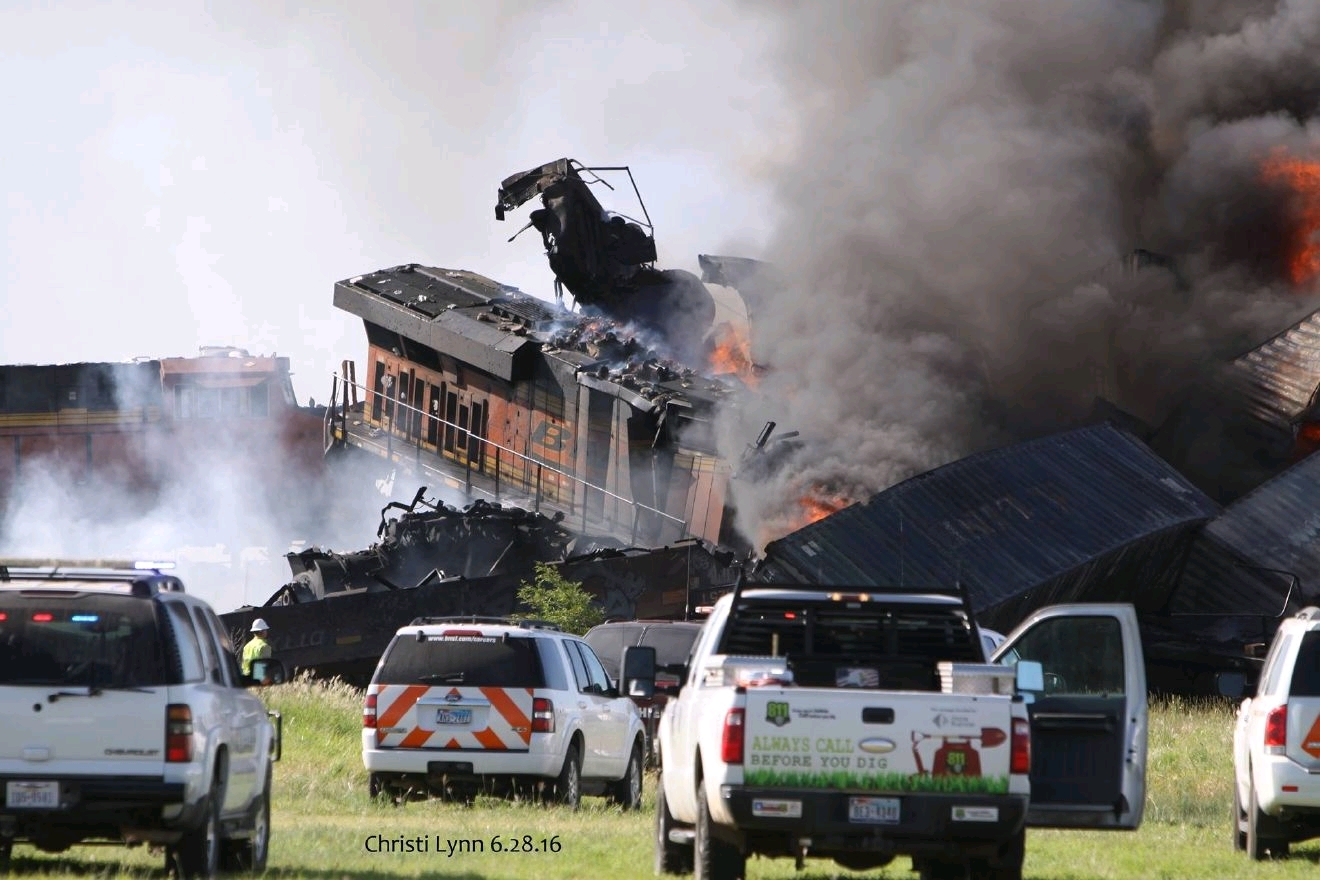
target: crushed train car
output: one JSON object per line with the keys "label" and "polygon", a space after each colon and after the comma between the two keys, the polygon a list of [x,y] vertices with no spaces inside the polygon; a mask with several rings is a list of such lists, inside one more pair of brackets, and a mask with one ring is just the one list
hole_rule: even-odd
{"label": "crushed train car", "polygon": [[607,616],[685,618],[713,592],[724,589],[736,579],[733,555],[698,540],[687,540],[652,549],[623,548],[613,540],[588,538],[566,529],[560,517],[479,501],[459,510],[440,503],[422,503],[423,489],[410,505],[392,504],[383,510],[378,542],[362,552],[339,553],[313,548],[286,555],[294,577],[259,607],[247,606],[220,616],[237,643],[245,642],[251,621],[260,616],[272,627],[272,646],[287,666],[364,684],[395,630],[417,617],[457,615],[506,616],[518,610],[517,591],[539,562],[547,563],[596,597]]}
{"label": "crushed train car", "polygon": [[[539,195],[542,207],[532,211],[525,229],[534,227],[541,235],[547,258],[556,278],[556,291],[567,287],[577,304],[620,322],[638,324],[658,334],[670,351],[687,364],[702,360],[701,344],[715,320],[715,303],[704,283],[689,271],[658,269],[653,227],[628,166],[590,167],[565,157],[507,177],[499,188],[495,213],[498,220]],[[600,175],[615,172],[626,173],[645,220],[638,220],[604,208],[591,190],[593,183],[612,188]]]}
{"label": "crushed train car", "polygon": [[[1065,602],[1109,601],[1134,603],[1145,624],[1170,625],[1169,607],[1185,560],[1200,528],[1220,512],[1218,506],[1132,435],[1111,425],[1096,425],[977,454],[917,476],[769,544],[757,580],[859,585],[965,585],[979,618],[991,628],[1008,629],[1038,607]],[[1184,690],[1186,670],[1241,669],[1241,645],[1225,648],[1209,641],[1166,651],[1166,639],[1154,630],[1147,644],[1148,679],[1153,688]]]}

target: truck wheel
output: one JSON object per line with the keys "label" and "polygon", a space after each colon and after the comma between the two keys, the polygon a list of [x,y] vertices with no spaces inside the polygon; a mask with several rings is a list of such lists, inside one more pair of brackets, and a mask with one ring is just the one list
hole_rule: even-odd
{"label": "truck wheel", "polygon": [[575,811],[579,808],[581,795],[581,767],[577,743],[570,745],[563,767],[555,783],[555,792],[558,803]]}
{"label": "truck wheel", "polygon": [[1288,854],[1288,843],[1283,839],[1269,834],[1273,829],[1273,820],[1259,809],[1255,788],[1253,783],[1250,787],[1247,823],[1246,848],[1251,860],[1262,860],[1268,857],[1282,857]]}
{"label": "truck wheel", "polygon": [[205,807],[205,817],[200,827],[184,832],[177,846],[178,868],[183,880],[195,878],[211,878],[216,876],[219,868],[220,838],[220,811],[222,791],[214,787],[207,799]]}
{"label": "truck wheel", "polygon": [[697,794],[697,818],[694,848],[695,880],[741,880],[745,875],[745,857],[737,848],[714,837],[712,821],[709,810],[704,779],[698,781]]}
{"label": "truck wheel", "polygon": [[611,803],[620,805],[624,812],[641,808],[643,786],[642,747],[639,743],[634,746],[623,778],[610,786],[609,799]]}
{"label": "truck wheel", "polygon": [[1233,782],[1233,794],[1231,820],[1232,840],[1233,848],[1236,852],[1246,850],[1247,834],[1245,811],[1243,811],[1236,778]]}
{"label": "truck wheel", "polygon": [[691,847],[670,840],[669,833],[678,826],[668,809],[661,776],[657,778],[656,787],[655,855],[654,870],[656,875],[692,873],[693,865],[693,852]]}

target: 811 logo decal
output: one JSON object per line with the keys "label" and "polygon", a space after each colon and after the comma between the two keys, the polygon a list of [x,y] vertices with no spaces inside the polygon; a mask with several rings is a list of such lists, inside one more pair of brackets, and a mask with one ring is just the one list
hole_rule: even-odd
{"label": "811 logo decal", "polygon": [[766,721],[780,727],[787,725],[791,721],[789,706],[788,702],[778,702],[772,701],[767,703],[766,712]]}

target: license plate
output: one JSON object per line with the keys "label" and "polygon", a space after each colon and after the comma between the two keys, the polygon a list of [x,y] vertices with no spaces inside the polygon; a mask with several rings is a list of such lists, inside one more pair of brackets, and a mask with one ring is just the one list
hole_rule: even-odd
{"label": "license plate", "polygon": [[900,819],[900,798],[851,797],[849,801],[849,821],[858,823],[881,824],[897,824]]}
{"label": "license plate", "polygon": [[436,719],[436,725],[443,725],[470,724],[472,720],[472,709],[457,709],[441,708],[437,710]]}
{"label": "license plate", "polygon": [[59,796],[59,783],[55,781],[21,781],[8,781],[6,789],[6,806],[10,808],[56,808],[60,807]]}

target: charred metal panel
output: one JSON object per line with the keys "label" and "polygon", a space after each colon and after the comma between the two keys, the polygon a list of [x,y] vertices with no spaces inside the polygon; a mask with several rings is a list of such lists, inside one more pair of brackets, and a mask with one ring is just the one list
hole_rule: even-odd
{"label": "charred metal panel", "polygon": [[1309,314],[1297,323],[1234,360],[1227,371],[1229,380],[1242,396],[1247,415],[1273,429],[1289,432],[1297,419],[1315,403],[1317,389],[1320,385],[1320,310]]}
{"label": "charred metal panel", "polygon": [[531,370],[530,360],[539,349],[539,343],[527,336],[528,327],[523,322],[510,320],[507,325],[485,321],[462,310],[473,307],[488,309],[496,299],[507,310],[515,307],[526,311],[513,292],[471,273],[408,266],[338,282],[335,286],[334,305],[388,331],[398,333],[437,352],[448,355],[508,382],[525,377]]}
{"label": "charred metal panel", "polygon": [[915,477],[768,545],[760,579],[868,585],[966,584],[977,612],[1002,607],[1020,615],[1050,601],[1134,601],[1140,608],[1157,609],[1165,605],[1186,543],[1197,528],[1217,512],[1217,506],[1132,435],[1108,425],[1089,427],[975,455]]}
{"label": "charred metal panel", "polygon": [[1299,578],[1301,594],[1293,597],[1301,604],[1320,603],[1320,455],[1312,455],[1232,504],[1206,527],[1195,548],[1171,605],[1173,611],[1228,612],[1275,615],[1280,611],[1291,580],[1286,572]]}

